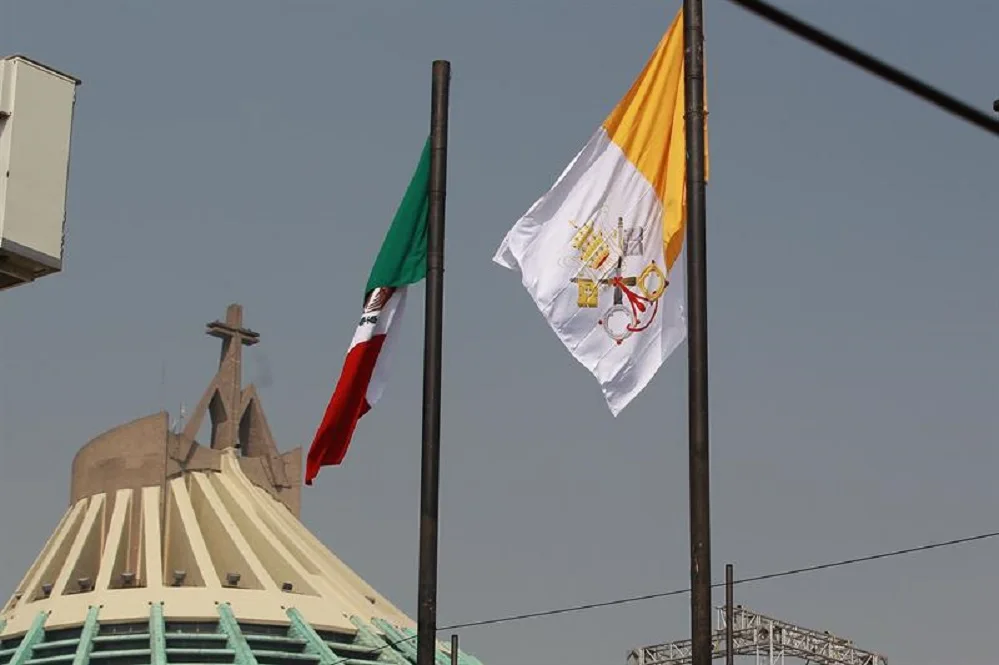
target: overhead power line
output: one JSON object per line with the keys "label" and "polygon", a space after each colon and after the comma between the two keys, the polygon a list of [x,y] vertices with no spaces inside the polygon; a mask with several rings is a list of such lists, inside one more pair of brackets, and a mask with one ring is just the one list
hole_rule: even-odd
{"label": "overhead power line", "polygon": [[[992,531],[971,536],[878,553],[864,556],[816,564],[734,580],[734,584],[744,584],[798,575],[856,564],[906,555],[991,539],[999,537],[999,531]],[[498,624],[545,617],[628,604],[644,601],[688,594],[691,588],[686,587],[667,591],[640,595],[600,602],[563,607],[549,610],[513,615],[440,627],[439,631],[452,630]],[[713,588],[723,587],[724,583],[712,583]]]}
{"label": "overhead power line", "polygon": [[[999,537],[999,531],[992,531],[965,537],[851,558],[816,564],[770,573],[752,576],[732,581],[737,585],[793,576],[861,563],[890,558],[992,539]],[[686,587],[668,591],[647,594],[594,603],[569,606],[542,611],[512,615],[477,621],[461,623],[438,627],[438,632],[485,626],[546,617],[620,605],[687,594],[691,588]],[[373,654],[418,639],[415,634],[402,639],[391,641],[369,650]],[[713,588],[723,587],[725,583],[712,583]]]}
{"label": "overhead power line", "polygon": [[743,8],[824,50],[852,63],[879,78],[895,85],[943,110],[999,137],[999,121],[979,110],[853,46],[761,0],[728,0]]}

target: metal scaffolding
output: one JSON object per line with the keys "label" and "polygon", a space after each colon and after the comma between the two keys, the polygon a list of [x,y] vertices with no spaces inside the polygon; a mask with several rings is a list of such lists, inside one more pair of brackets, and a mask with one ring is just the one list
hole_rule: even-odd
{"label": "metal scaffolding", "polygon": [[[737,605],[733,610],[733,655],[755,657],[756,665],[784,665],[785,657],[794,658],[816,665],[887,665],[884,656],[857,648],[852,641],[833,635],[827,631],[819,631],[799,626],[757,613]],[[633,649],[628,653],[627,665],[690,665],[692,658],[690,639]],[[725,629],[725,613],[722,607],[717,609],[717,627],[712,636],[712,655],[714,659],[724,659],[726,654]]]}

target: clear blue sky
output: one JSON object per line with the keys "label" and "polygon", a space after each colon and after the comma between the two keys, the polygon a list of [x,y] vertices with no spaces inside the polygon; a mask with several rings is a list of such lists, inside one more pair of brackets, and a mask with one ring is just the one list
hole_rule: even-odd
{"label": "clear blue sky", "polygon": [[[678,7],[678,2],[569,0],[528,2],[263,2],[55,3],[6,0],[0,7],[0,53],[25,53],[79,76],[65,273],[0,296],[0,589],[12,589],[65,509],[71,455],[91,437],[122,421],[198,399],[217,362],[218,348],[202,327],[238,300],[264,342],[249,353],[248,379],[259,381],[272,428],[284,449],[310,442],[353,329],[368,270],[428,131],[430,60],[453,62],[441,523],[440,620],[444,624],[675,588],[688,582],[685,361],[681,352],[617,421],[610,416],[594,382],[545,325],[515,276],[490,262],[508,226],[546,189],[628,87]],[[999,415],[999,190],[997,141],[791,38],[723,1],[706,3],[712,175],[708,198],[714,557],[716,578],[730,560],[746,575],[996,529]],[[992,664],[998,543],[987,543],[740,588],[740,603],[839,635],[908,665]],[[416,605],[422,307],[410,307],[396,375],[377,414],[362,423],[347,462],[305,492],[304,520],[341,557],[412,615]],[[800,0],[781,4],[988,110],[999,92],[996,34],[999,4],[991,0],[882,2]],[[686,635],[688,601],[683,597],[462,632],[463,645],[490,665],[620,665],[629,648]]]}

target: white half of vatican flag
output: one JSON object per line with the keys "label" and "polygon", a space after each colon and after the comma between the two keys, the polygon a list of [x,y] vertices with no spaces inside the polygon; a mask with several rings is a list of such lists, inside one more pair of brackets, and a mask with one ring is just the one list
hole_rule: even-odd
{"label": "white half of vatican flag", "polygon": [[547,321],[571,353],[597,378],[613,416],[617,416],[650,381],[664,361],[686,339],[685,285],[685,162],[682,12],[674,20],[635,83],[554,184],[507,233],[493,260],[500,265],[521,272],[522,282]]}

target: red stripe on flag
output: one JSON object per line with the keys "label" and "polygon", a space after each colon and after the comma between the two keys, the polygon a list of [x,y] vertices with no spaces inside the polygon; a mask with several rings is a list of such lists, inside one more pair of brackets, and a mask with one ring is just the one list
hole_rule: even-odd
{"label": "red stripe on flag", "polygon": [[311,485],[322,466],[340,464],[344,458],[358,420],[371,409],[365,396],[386,335],[375,335],[369,340],[356,345],[347,354],[342,372],[308,453],[305,478],[306,485]]}

